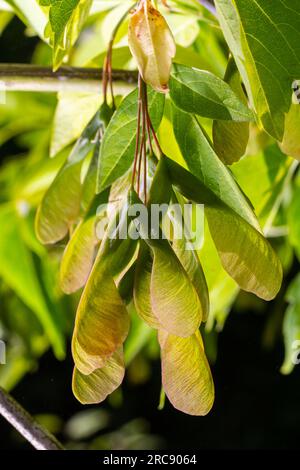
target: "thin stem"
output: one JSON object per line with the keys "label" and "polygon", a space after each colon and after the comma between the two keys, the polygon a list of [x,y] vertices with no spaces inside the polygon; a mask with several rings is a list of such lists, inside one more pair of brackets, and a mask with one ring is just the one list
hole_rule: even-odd
{"label": "thin stem", "polygon": [[103,98],[105,103],[107,103],[107,96],[108,78],[108,54],[109,56],[108,52],[104,60],[103,69],[103,75],[102,88]]}
{"label": "thin stem", "polygon": [[112,57],[113,39],[112,39],[109,44],[108,50],[105,58],[103,72],[103,92],[104,102],[107,103],[107,94],[108,86],[109,84],[112,102],[112,106],[114,110],[115,108],[115,103],[113,87],[112,68]]}
{"label": "thin stem", "polygon": [[148,113],[148,104],[147,87],[146,82],[142,81],[143,103],[143,131],[144,137],[142,153],[143,153],[144,167],[144,198],[145,206],[147,203],[147,135],[148,137],[150,151],[154,152],[153,151],[150,132],[149,132]]}
{"label": "thin stem", "polygon": [[[140,192],[140,191],[141,169],[142,162],[144,153],[146,157],[146,109],[144,99],[143,101],[143,111],[142,130],[142,138],[140,152],[139,159],[138,178],[138,196]],[[144,87],[144,82],[142,82],[142,87]],[[144,191],[145,193],[145,189],[144,187]]]}
{"label": "thin stem", "polygon": [[0,386],[0,414],[36,449],[41,450],[63,450],[62,445],[57,441],[55,437],[39,424],[34,419],[22,406],[3,389]]}
{"label": "thin stem", "polygon": [[137,129],[136,144],[135,148],[134,163],[132,177],[132,187],[134,187],[134,184],[136,175],[137,165],[139,153],[140,134],[141,122],[142,109],[143,105],[142,100],[142,80],[140,75],[139,74],[138,85],[138,91],[139,89],[138,96],[138,108]]}
{"label": "thin stem", "polygon": [[113,87],[112,68],[112,63],[113,47],[116,37],[121,26],[131,10],[137,3],[133,6],[130,6],[124,13],[119,20],[113,30],[111,36],[108,46],[107,53],[104,64],[103,73],[103,91],[104,101],[107,102],[107,82],[110,86],[110,91],[111,95],[113,108],[115,108],[115,103]]}
{"label": "thin stem", "polygon": [[145,140],[145,135],[142,136],[140,151],[139,154],[138,165],[137,182],[137,191],[139,197],[140,195],[140,186],[141,170],[142,156],[143,152],[143,148]]}
{"label": "thin stem", "polygon": [[154,154],[154,150],[153,149],[151,135],[150,120],[148,108],[148,101],[147,86],[144,86],[144,96],[146,111],[146,123],[148,138],[149,145],[150,151],[153,155]]}
{"label": "thin stem", "polygon": [[112,101],[112,106],[114,110],[116,108],[115,101],[113,85],[112,72],[112,51],[111,49],[110,55],[110,59],[108,65],[108,72],[109,80],[110,90]]}
{"label": "thin stem", "polygon": [[[162,156],[163,152],[160,145],[158,140],[149,114],[148,101],[147,89],[147,85],[143,81],[143,99],[146,115],[146,124],[148,132],[148,134],[150,142],[151,142],[151,132],[154,139],[159,155]],[[150,147],[152,152],[153,152],[152,144],[152,142]]]}
{"label": "thin stem", "polygon": [[[141,174],[141,167],[143,161],[143,179],[144,195],[145,205],[147,202],[147,138],[149,142],[150,157],[154,157],[155,155],[152,144],[151,138],[151,134],[155,142],[157,148],[157,152],[161,157],[163,153],[149,115],[148,105],[147,86],[139,74],[138,95],[138,109],[137,130],[135,151],[133,168],[132,179],[132,188],[137,181],[137,192],[140,196]],[[140,122],[142,117],[142,123]],[[141,137],[141,143],[139,142]]]}
{"label": "thin stem", "polygon": [[147,156],[146,141],[146,137],[144,140],[143,150],[144,160],[144,202],[146,206],[147,204]]}
{"label": "thin stem", "polygon": [[148,133],[148,141],[151,154],[154,154],[154,151],[152,143],[151,135],[151,131],[148,118],[147,117],[146,115],[147,135]]}
{"label": "thin stem", "polygon": [[155,131],[152,124],[151,119],[149,115],[149,112],[147,112],[147,117],[149,124],[149,126],[157,148],[157,151],[161,157],[163,154],[163,152],[159,142]]}

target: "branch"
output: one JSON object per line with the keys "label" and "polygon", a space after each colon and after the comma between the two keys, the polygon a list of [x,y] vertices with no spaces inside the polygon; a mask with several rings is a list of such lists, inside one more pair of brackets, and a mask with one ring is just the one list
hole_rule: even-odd
{"label": "branch", "polygon": [[62,445],[58,442],[54,436],[50,434],[47,430],[37,423],[29,413],[14,399],[3,389],[0,386],[0,414],[37,450],[63,450]]}
{"label": "branch", "polygon": [[[0,90],[5,91],[20,91],[51,92],[74,91],[97,93],[101,93],[102,73],[102,69],[90,68],[63,67],[54,73],[51,68],[33,65],[13,64],[0,64]],[[114,86],[116,94],[123,94],[131,90],[133,86],[137,81],[137,73],[132,71],[114,70],[113,75]]]}

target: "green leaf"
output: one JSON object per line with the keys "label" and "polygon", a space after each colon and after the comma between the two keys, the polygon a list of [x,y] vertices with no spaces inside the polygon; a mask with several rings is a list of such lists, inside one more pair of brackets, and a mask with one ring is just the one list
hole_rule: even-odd
{"label": "green leaf", "polygon": [[58,95],[58,103],[55,112],[52,131],[50,147],[50,156],[54,157],[65,148],[79,138],[87,125],[98,110],[101,104],[101,96],[89,93],[77,93],[65,92]]}
{"label": "green leaf", "polygon": [[283,324],[283,331],[285,350],[285,358],[280,370],[283,374],[287,374],[291,373],[295,365],[299,359],[300,341],[300,298],[299,294],[300,290],[300,276],[299,275],[291,282],[286,295],[286,300],[290,303],[285,313]]}
{"label": "green leaf", "polygon": [[216,154],[207,139],[200,125],[195,117],[178,109],[177,107],[173,106],[173,124],[175,136],[183,156],[190,171],[208,188],[220,199],[240,215],[248,222],[260,231],[260,227],[249,203],[245,198],[241,190],[234,179],[231,172],[225,167]]}
{"label": "green leaf", "polygon": [[48,244],[52,244],[62,239],[66,236],[71,225],[76,222],[80,212],[81,190],[81,171],[82,161],[77,161],[76,163],[68,162],[62,167],[51,186],[47,191],[38,209],[36,217],[36,234],[41,243]]}
{"label": "green leaf", "polygon": [[169,24],[176,43],[176,47],[179,45],[187,51],[189,47],[194,43],[199,33],[200,28],[197,15],[189,14],[188,12],[180,13],[179,12],[176,14],[167,14],[166,17],[168,24]]}
{"label": "green leaf", "polygon": [[176,64],[172,73],[170,83],[170,95],[175,104],[184,111],[213,119],[230,120],[241,122],[253,120],[253,114],[237,96],[232,90],[228,84],[216,76],[209,72]]}
{"label": "green leaf", "polygon": [[290,105],[292,80],[300,76],[299,16],[300,12],[300,6],[298,0],[283,0],[276,2],[261,0],[250,1],[244,0],[216,0],[216,5],[221,26],[226,40],[232,52],[241,75],[249,97],[264,128],[270,135],[281,141],[284,133],[284,113],[288,112]]}
{"label": "green leaf", "polygon": [[109,191],[109,189],[111,193],[113,192],[112,187],[108,189],[99,195],[100,196],[96,195],[97,183],[97,177],[99,157],[103,134],[109,123],[114,111],[108,104],[104,102],[100,108],[100,112],[101,128],[95,139],[96,142],[93,150],[93,154],[84,178],[81,203],[82,211],[85,213],[91,210],[94,205],[98,202],[98,206],[93,208],[95,213],[100,204],[107,202]]}
{"label": "green leaf", "polygon": [[[134,159],[134,153],[137,128],[138,98],[137,90],[133,90],[123,101],[118,109],[115,113],[105,133],[100,152],[98,180],[98,193],[106,188],[128,171]],[[164,109],[165,96],[150,89],[148,95],[149,110],[154,128],[157,129],[161,121]]]}
{"label": "green leaf", "polygon": [[35,0],[5,0],[13,9],[18,16],[24,23],[33,28],[33,29],[43,40],[44,36],[44,32],[46,25],[47,21],[47,17],[42,10]]}
{"label": "green leaf", "polygon": [[66,236],[70,227],[77,219],[80,212],[82,191],[81,172],[84,159],[95,146],[94,138],[102,123],[99,112],[98,111],[86,128],[73,149],[67,161],[63,166],[47,191],[38,209],[36,217],[36,232],[38,237],[41,242],[46,244],[55,243]]}
{"label": "green leaf", "polygon": [[107,397],[109,395],[120,386],[123,380],[125,371],[123,355],[123,351],[117,351],[106,363],[103,367],[96,370],[91,374],[85,375],[75,368],[73,376],[73,381],[72,386],[75,397],[83,404],[95,404],[103,402]]}
{"label": "green leaf", "polygon": [[289,206],[287,210],[288,233],[290,243],[294,248],[298,259],[300,259],[300,221],[299,217],[300,205],[300,187],[296,186],[293,193],[292,199]]}
{"label": "green leaf", "polygon": [[277,294],[281,286],[282,278],[282,269],[280,261],[269,243],[262,234],[232,211],[223,210],[218,208],[206,207],[206,216],[208,220],[210,232],[218,251],[222,264],[225,269],[243,290],[255,293],[259,297],[265,300],[272,300]]}
{"label": "green leaf", "polygon": [[[245,154],[249,138],[249,123],[245,122],[214,121],[213,126],[213,137],[214,149],[221,160],[226,164],[230,165],[240,159]],[[240,76],[235,64],[234,60],[230,57],[224,79],[226,83],[228,83],[232,89],[243,103],[248,104],[243,90]]]}
{"label": "green leaf", "polygon": [[54,71],[58,69],[62,63],[65,57],[69,54],[71,49],[78,37],[92,5],[92,0],[38,0],[40,5],[44,7],[49,7],[48,16],[49,14],[49,22],[47,26],[47,35],[53,48],[53,65]]}
{"label": "green leaf", "polygon": [[239,285],[243,289],[254,293],[265,300],[269,300],[275,297],[280,288],[282,280],[282,268],[279,260],[269,243],[260,232],[237,211],[237,212],[219,198],[197,178],[170,159],[166,159],[171,180],[173,184],[181,194],[199,204],[205,204],[205,213],[207,217],[211,234],[218,251],[223,267],[228,273]]}
{"label": "green leaf", "polygon": [[162,380],[163,388],[168,398],[174,407],[179,410],[190,415],[199,416],[204,416],[211,410],[214,400],[214,385],[209,365],[206,358],[201,337],[199,332],[188,338],[179,338],[173,335],[160,334],[161,355],[162,367]]}
{"label": "green leaf", "polygon": [[295,158],[300,161],[300,144],[299,139],[300,117],[300,107],[299,103],[295,104],[292,103],[289,111],[285,117],[285,127],[283,139],[280,145],[280,149],[287,155]]}
{"label": "green leaf", "polygon": [[48,308],[47,302],[43,294],[43,288],[40,282],[38,273],[35,267],[34,259],[32,254],[28,249],[21,235],[21,225],[17,215],[14,210],[9,206],[2,206],[0,212],[1,233],[0,246],[0,274],[8,285],[13,289],[21,300],[34,312],[41,323],[52,345],[57,357],[63,358],[65,353],[65,348],[63,336],[59,323],[55,317],[55,313]]}
{"label": "green leaf", "polygon": [[[261,225],[266,231],[270,228],[279,209],[287,185],[292,177],[294,169],[293,160],[286,157],[280,150],[276,144],[272,144],[258,154],[246,156],[230,168],[243,190],[251,200]],[[259,186],[256,182],[259,181]]]}

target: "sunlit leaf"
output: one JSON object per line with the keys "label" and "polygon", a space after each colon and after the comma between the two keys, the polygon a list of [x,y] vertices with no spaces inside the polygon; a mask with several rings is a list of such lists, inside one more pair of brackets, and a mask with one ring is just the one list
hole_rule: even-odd
{"label": "sunlit leaf", "polygon": [[299,139],[300,117],[300,105],[292,103],[290,109],[285,117],[285,126],[283,138],[282,142],[280,145],[281,150],[287,155],[295,158],[300,161],[300,144]]}
{"label": "sunlit leaf", "polygon": [[13,9],[13,10],[23,22],[29,26],[44,40],[44,32],[46,25],[47,21],[47,17],[46,15],[35,0],[5,0]]}
{"label": "sunlit leaf", "polygon": [[[292,177],[295,163],[292,159],[286,157],[280,150],[276,144],[267,147],[256,155],[250,155],[245,157],[238,162],[232,165],[231,169],[240,186],[250,199],[253,205],[261,225],[266,229],[270,228],[278,211],[280,206],[280,202],[284,196],[286,186]],[[259,180],[259,185],[255,184]]]}
{"label": "sunlit leaf", "polygon": [[[217,154],[225,164],[229,165],[237,161],[245,154],[249,138],[249,123],[245,122],[214,121],[213,126],[213,138],[214,148]],[[247,100],[243,90],[240,76],[233,59],[230,57],[224,79],[240,99],[243,103],[247,104]]]}
{"label": "sunlit leaf", "polygon": [[269,243],[262,234],[232,211],[224,210],[211,207],[206,207],[206,214],[209,224],[209,229],[217,249],[224,268],[238,284],[244,290],[255,293],[259,297],[266,300],[271,300],[276,296],[280,288],[282,280],[282,268],[279,259]]}
{"label": "sunlit leaf", "polygon": [[3,32],[13,18],[14,17],[14,13],[11,11],[0,11],[0,34],[2,35]]}
{"label": "sunlit leaf", "polygon": [[[59,172],[54,181],[46,193],[44,197],[37,213],[36,224],[36,231],[38,239],[45,244],[55,243],[63,238],[68,232],[69,228],[77,219],[80,211],[81,179],[81,172],[82,160],[75,163],[71,162],[66,163]],[[66,189],[68,186],[68,192]]]}
{"label": "sunlit leaf", "polygon": [[78,218],[80,210],[82,192],[81,173],[83,161],[95,145],[94,138],[101,124],[99,113],[96,113],[77,142],[66,162],[58,173],[55,179],[46,193],[39,207],[36,218],[36,232],[39,239],[42,243],[54,243],[62,239],[67,234],[70,227]]}
{"label": "sunlit leaf", "polygon": [[182,111],[174,106],[173,109],[173,123],[175,136],[183,156],[191,172],[204,183],[204,185],[246,220],[259,230],[259,225],[249,203],[238,186],[231,173],[220,160],[214,151],[196,118],[189,114]]}
{"label": "sunlit leaf", "polygon": [[[132,164],[134,157],[134,152],[137,128],[137,116],[138,106],[137,99],[138,95],[136,89],[125,98],[114,115],[105,133],[101,147],[99,163],[98,184],[98,190],[99,192],[111,185],[116,180],[120,177],[125,174]],[[148,96],[149,110],[154,128],[157,129],[161,121],[163,113],[165,100],[164,95],[149,90]]]}
{"label": "sunlit leaf", "polygon": [[89,93],[58,93],[58,103],[56,108],[52,127],[52,131],[50,147],[50,156],[53,157],[66,147],[78,139],[92,118],[99,109],[101,102],[101,96]]}
{"label": "sunlit leaf", "polygon": [[[198,36],[200,28],[197,15],[189,14],[186,12],[179,13],[173,14],[171,13],[166,15],[167,22],[170,26],[172,32],[176,43],[176,53],[177,51],[178,45],[182,47],[186,51],[196,40]],[[177,59],[177,53],[176,56]]]}
{"label": "sunlit leaf", "polygon": [[43,7],[49,7],[48,16],[49,14],[49,22],[47,26],[46,33],[53,48],[53,66],[54,70],[58,69],[62,63],[65,57],[69,54],[71,49],[78,37],[92,5],[92,0],[38,0],[40,5]]}
{"label": "sunlit leaf", "polygon": [[300,48],[299,43],[300,35],[298,26],[300,10],[298,0],[283,0],[276,2],[257,0],[250,2],[246,0],[216,0],[216,6],[222,30],[235,59],[249,97],[265,130],[278,140],[282,140],[284,129],[284,113],[289,112],[292,81],[300,75]]}
{"label": "sunlit leaf", "polygon": [[174,69],[171,75],[170,86],[170,94],[173,101],[178,107],[187,112],[214,119],[239,121],[240,122],[253,120],[253,114],[232,90],[230,86],[218,77],[209,72],[177,64]]}
{"label": "sunlit leaf", "polygon": [[237,212],[226,204],[213,193],[198,179],[170,159],[166,159],[171,179],[176,188],[186,197],[200,204],[205,204],[205,213],[207,217],[211,234],[218,251],[223,267],[238,284],[243,289],[254,293],[265,300],[269,300],[275,297],[279,290],[282,280],[282,268],[279,260],[269,243],[260,232]]}
{"label": "sunlit leaf", "polygon": [[296,186],[294,189],[293,195],[290,204],[287,209],[287,217],[289,233],[288,234],[290,243],[294,248],[298,259],[300,259],[300,221],[299,217],[300,205],[300,187]]}

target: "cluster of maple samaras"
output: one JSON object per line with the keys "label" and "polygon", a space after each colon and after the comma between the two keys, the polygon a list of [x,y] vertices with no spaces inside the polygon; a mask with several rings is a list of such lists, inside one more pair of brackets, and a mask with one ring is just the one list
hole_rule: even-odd
{"label": "cluster of maple samaras", "polygon": [[[129,332],[130,318],[125,303],[134,305],[136,313],[151,327],[157,330],[161,354],[163,389],[174,407],[186,413],[194,415],[206,415],[212,407],[214,396],[214,385],[199,329],[201,322],[207,319],[209,307],[208,291],[203,271],[196,252],[186,249],[187,239],[166,240],[160,233],[153,237],[153,229],[151,225],[137,229],[134,218],[129,218],[131,204],[141,202],[134,190],[130,189],[123,199],[122,207],[110,221],[82,295],[78,308],[72,346],[75,368],[73,379],[73,390],[76,397],[84,404],[100,403],[122,383],[125,371],[123,352],[123,345]],[[162,157],[157,166],[150,190],[149,208],[154,203],[166,203],[175,197],[168,176],[167,157]],[[67,270],[62,271],[62,282],[70,286],[70,274]],[[109,199],[115,200],[118,190],[117,185],[113,185]],[[120,233],[124,234],[123,224],[129,232],[126,238],[118,238]],[[139,231],[140,238],[130,236],[131,229]],[[163,186],[165,195],[160,192]]]}
{"label": "cluster of maple samaras", "polygon": [[[97,258],[79,304],[72,346],[75,365],[73,389],[75,395],[83,403],[100,403],[122,383],[125,371],[123,355],[123,345],[129,330],[129,317],[124,301],[124,296],[133,301],[137,314],[151,327],[157,330],[161,353],[163,389],[171,402],[177,409],[192,415],[206,415],[211,408],[214,398],[214,385],[199,329],[201,322],[207,320],[209,304],[207,285],[197,254],[185,249],[186,240],[173,240],[172,247],[167,239],[141,239],[138,244],[131,239],[112,241],[108,230],[105,238],[102,242]],[[153,6],[150,0],[142,1],[131,17],[129,25],[129,46],[137,62],[140,74],[145,82],[159,92],[167,92],[172,62],[176,49],[172,34],[164,18]],[[148,204],[164,202],[155,197],[157,184],[164,188],[166,198],[169,193],[167,187],[171,188],[163,168],[165,164],[163,158],[158,166],[151,190]],[[131,192],[130,200],[123,209],[123,215],[119,213],[120,225],[124,221],[132,196]]]}
{"label": "cluster of maple samaras", "polygon": [[[81,221],[72,232],[61,262],[61,285],[64,292],[71,293],[84,287],[78,308],[72,344],[75,367],[73,382],[74,395],[83,403],[100,403],[122,383],[125,371],[123,348],[130,326],[130,311],[134,310],[151,327],[157,330],[161,352],[163,388],[171,403],[178,409],[189,414],[204,415],[210,410],[214,399],[214,386],[199,330],[201,323],[207,319],[209,307],[208,291],[204,274],[197,253],[186,249],[186,239],[166,239],[161,236],[149,237],[148,227],[139,226],[141,239],[129,236],[122,238],[124,222],[129,231],[136,229],[135,220],[128,215],[131,204],[140,203],[138,177],[137,194],[134,188],[135,164],[129,182],[127,174],[110,185],[99,189],[100,194],[95,194],[98,162],[105,139],[107,125],[113,121],[111,109],[105,100],[99,111],[89,123],[43,198],[37,214],[36,225],[38,238],[47,245],[65,238],[76,221]],[[148,160],[148,175],[151,180],[149,200],[146,195],[147,177],[144,184],[145,204],[149,207],[153,204],[182,203],[186,200],[205,205],[206,216],[211,234],[225,269],[241,288],[267,300],[274,298],[280,287],[282,276],[281,264],[269,243],[265,240],[252,210],[241,206],[242,215],[222,200],[198,178],[162,154],[147,108],[148,99],[144,84],[139,80],[139,107],[141,100],[144,131],[147,120],[160,157],[159,161]],[[165,21],[149,0],[142,0],[132,15],[129,28],[130,47],[138,63],[140,74],[145,82],[161,92],[166,92],[175,48],[172,35]],[[95,227],[101,212],[96,214],[97,207],[107,207],[110,222],[103,237],[97,237]],[[121,199],[125,202],[113,218],[109,204]],[[145,146],[146,139],[143,134],[141,155],[146,155]],[[88,158],[88,163],[84,178],[82,168]],[[137,143],[140,132],[137,115]],[[153,158],[151,138],[148,148]],[[179,219],[175,224],[186,222]]]}
{"label": "cluster of maple samaras", "polygon": [[[72,233],[63,255],[60,276],[62,290],[68,294],[84,287],[78,307],[72,343],[72,351],[75,364],[73,379],[73,391],[78,400],[85,404],[100,403],[122,383],[125,372],[123,346],[130,328],[130,318],[128,304],[151,327],[157,330],[161,352],[163,388],[172,404],[178,409],[193,415],[205,415],[211,408],[214,398],[214,386],[199,330],[201,322],[207,319],[209,305],[207,284],[196,252],[185,250],[185,240],[177,240],[172,243],[161,237],[155,240],[146,238],[135,240],[129,236],[122,240],[116,235],[112,237],[111,230],[122,232],[122,224],[126,221],[130,230],[134,220],[128,220],[128,208],[134,199],[141,203],[126,176],[98,195],[94,195],[94,158],[83,182],[81,177],[83,163],[91,151],[98,157],[100,141],[112,114],[104,102],[100,110],[90,122],[75,146],[70,156],[47,191],[37,213],[36,224],[38,238],[46,244],[55,243],[66,236],[74,220],[78,220],[79,207],[85,208],[84,216]],[[175,53],[174,40],[165,20],[149,1],[142,1],[131,17],[129,29],[129,40],[131,49],[137,60],[140,72],[145,82],[162,93],[167,91],[172,59]],[[164,202],[168,203],[172,193],[171,185],[168,181],[166,167],[167,158],[161,158],[154,173],[148,204]],[[96,214],[97,206],[108,203],[106,211],[110,217],[111,201],[121,199],[125,200],[123,207],[111,220],[103,238],[99,242],[95,228],[103,214]]]}

